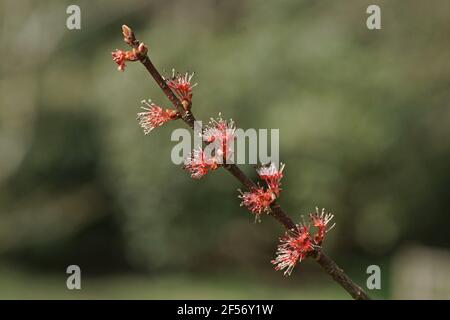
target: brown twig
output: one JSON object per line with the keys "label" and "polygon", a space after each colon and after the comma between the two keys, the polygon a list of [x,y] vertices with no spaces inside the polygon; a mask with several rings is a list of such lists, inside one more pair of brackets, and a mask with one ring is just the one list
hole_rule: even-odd
{"label": "brown twig", "polygon": [[180,101],[169,87],[164,79],[161,75],[157,70],[147,55],[146,55],[140,60],[145,67],[152,76],[167,97],[177,109],[179,111],[184,122],[189,125],[194,130],[194,123],[196,120],[194,116],[190,111],[186,111],[181,101]]}
{"label": "brown twig", "polygon": [[315,255],[315,259],[324,270],[338,283],[356,300],[370,300],[370,298],[363,289],[353,282],[337,264],[331,259],[322,252],[318,250]]}
{"label": "brown twig", "polygon": [[[369,300],[370,298],[361,287],[354,283],[334,261],[327,256],[318,248],[312,256],[325,271],[340,285],[355,299],[360,300]],[[144,54],[138,54],[139,60],[145,67],[150,74],[167,97],[179,112],[183,121],[191,128],[194,128],[195,117],[193,114],[174,93],[169,87],[162,76],[151,61],[147,54],[147,49]],[[297,226],[293,221],[282,209],[275,200],[271,205],[270,215],[282,224],[287,231],[293,229]],[[242,172],[238,166],[234,164],[227,164],[222,166],[245,186],[249,189],[255,188],[256,184]],[[125,42],[129,44],[134,50],[138,50],[140,43],[135,37],[135,35],[129,27],[124,25],[122,28]]]}

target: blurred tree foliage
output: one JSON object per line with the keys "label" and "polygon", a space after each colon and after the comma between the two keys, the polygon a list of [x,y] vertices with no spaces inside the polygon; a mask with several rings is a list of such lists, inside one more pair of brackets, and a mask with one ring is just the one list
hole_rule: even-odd
{"label": "blurred tree foliage", "polygon": [[[15,259],[42,267],[56,268],[74,260],[97,266],[98,271],[129,267],[147,270],[164,268],[185,270],[234,265],[271,269],[269,262],[282,229],[268,217],[260,224],[252,225],[253,217],[239,206],[236,189],[242,186],[221,170],[197,182],[170,161],[170,132],[182,123],[172,123],[144,136],[134,119],[141,100],[150,98],[161,105],[169,104],[140,65],[130,63],[125,73],[119,73],[110,58],[110,50],[123,47],[120,25],[127,22],[148,45],[154,62],[163,70],[195,71],[198,85],[194,93],[194,112],[203,121],[220,113],[235,120],[241,128],[280,128],[281,160],[287,164],[281,203],[296,220],[319,205],[335,212],[337,225],[325,246],[338,256],[354,252],[368,256],[388,255],[405,242],[416,242],[449,247],[450,237],[440,230],[449,225],[450,145],[450,62],[449,57],[450,1],[375,1],[382,9],[382,31],[370,31],[365,27],[366,7],[374,1],[207,1],[80,1],[83,28],[79,31],[65,30],[65,1],[2,1],[1,34],[5,59],[1,61],[0,158],[0,252],[4,259]],[[244,169],[255,178],[250,165]]]}

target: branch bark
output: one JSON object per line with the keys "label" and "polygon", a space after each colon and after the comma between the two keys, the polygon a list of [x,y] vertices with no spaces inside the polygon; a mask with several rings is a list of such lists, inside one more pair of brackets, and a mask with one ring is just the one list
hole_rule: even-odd
{"label": "branch bark", "polygon": [[338,283],[356,300],[370,300],[370,297],[366,294],[364,290],[352,281],[336,263],[322,252],[321,251],[317,251],[315,258],[319,265]]}
{"label": "branch bark", "polygon": [[[370,300],[370,297],[365,293],[363,289],[353,282],[335,262],[318,249],[312,256],[323,269],[327,273],[356,300]],[[144,66],[167,97],[178,111],[180,112],[181,118],[190,128],[194,128],[195,117],[191,111],[187,111],[180,100],[168,86],[166,82],[149,58],[147,54],[141,56],[139,60]],[[296,225],[290,217],[284,212],[279,204],[275,201],[271,206],[271,210],[270,215],[283,225],[286,230],[294,229]],[[236,164],[226,164],[223,167],[245,186],[249,189],[256,187],[256,185]],[[130,46],[136,49],[140,43],[135,37],[131,30],[127,27],[131,33],[127,36],[124,31],[125,40]]]}

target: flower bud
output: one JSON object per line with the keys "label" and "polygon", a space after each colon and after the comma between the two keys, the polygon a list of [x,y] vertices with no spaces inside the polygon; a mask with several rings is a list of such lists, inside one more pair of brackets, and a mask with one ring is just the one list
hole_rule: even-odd
{"label": "flower bud", "polygon": [[129,27],[126,25],[122,25],[122,32],[125,38],[134,38],[134,36],[133,32],[130,27]]}
{"label": "flower bud", "polygon": [[138,47],[138,51],[141,56],[142,56],[146,55],[148,51],[148,48],[144,43],[140,43]]}

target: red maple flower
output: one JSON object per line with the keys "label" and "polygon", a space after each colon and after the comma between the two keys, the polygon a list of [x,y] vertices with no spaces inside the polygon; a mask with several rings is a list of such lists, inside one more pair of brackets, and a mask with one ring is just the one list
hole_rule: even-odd
{"label": "red maple flower", "polygon": [[260,221],[260,216],[263,212],[270,213],[270,207],[271,203],[275,200],[275,195],[269,190],[265,190],[261,187],[256,187],[258,188],[254,188],[249,192],[243,192],[240,190],[238,191],[242,194],[238,197],[242,199],[241,206],[245,206],[249,211],[255,214],[255,221]]}
{"label": "red maple flower", "polygon": [[262,166],[257,169],[258,174],[260,178],[264,180],[269,188],[274,192],[277,197],[279,196],[281,190],[280,186],[282,186],[280,182],[283,176],[283,172],[285,165],[281,163],[280,169],[279,167],[278,169],[272,161],[270,164],[267,164]]}
{"label": "red maple flower", "polygon": [[201,147],[194,150],[185,161],[183,168],[191,173],[191,177],[195,179],[199,179],[206,175],[210,171],[217,169],[218,165],[215,159],[207,156]]}
{"label": "red maple flower", "polygon": [[308,226],[302,224],[300,225],[296,225],[296,228],[286,232],[284,236],[280,238],[280,242],[277,248],[276,258],[270,262],[275,265],[275,270],[281,270],[285,269],[284,275],[290,275],[295,266],[309,255],[314,250],[314,246]]}
{"label": "red maple flower", "polygon": [[150,133],[154,128],[158,127],[171,120],[178,119],[179,115],[177,111],[172,109],[164,109],[150,101],[143,100],[142,103],[148,107],[141,107],[147,111],[138,113],[137,117],[139,124],[143,129],[145,134]]}
{"label": "red maple flower", "polygon": [[215,119],[211,118],[209,123],[203,132],[202,136],[204,141],[208,143],[214,143],[217,148],[216,151],[216,155],[219,161],[227,163],[227,160],[230,160],[233,154],[235,134],[236,129],[233,120],[226,121],[222,119],[219,113],[219,118]]}
{"label": "red maple flower", "polygon": [[184,100],[191,104],[193,94],[192,93],[192,88],[198,84],[196,83],[191,85],[191,81],[195,73],[189,74],[190,73],[180,74],[179,73],[175,74],[175,70],[172,70],[172,77],[166,80],[167,84],[174,92],[180,100]]}
{"label": "red maple flower", "polygon": [[317,249],[320,248],[326,234],[334,225],[327,229],[327,225],[333,217],[333,215],[329,213],[326,213],[325,208],[320,211],[316,206],[316,212],[309,215],[313,226],[317,228],[317,233],[313,236],[311,235],[310,226],[304,223],[297,225],[295,229],[289,230],[285,234],[280,240],[276,253],[276,258],[270,262],[275,265],[275,270],[281,270],[286,269],[284,272],[285,275],[290,275],[297,263],[300,262],[311,254]]}
{"label": "red maple flower", "polygon": [[324,208],[323,208],[320,212],[318,207],[316,207],[316,212],[314,213],[310,213],[310,218],[315,228],[316,227],[317,228],[317,232],[314,237],[314,241],[316,245],[321,245],[324,239],[327,232],[332,229],[335,225],[335,224],[331,225],[327,230],[327,224],[333,219],[334,215],[330,213],[327,213]]}
{"label": "red maple flower", "polygon": [[111,53],[114,63],[115,61],[118,65],[118,70],[120,71],[124,71],[126,66],[126,61],[137,61],[139,58],[136,51],[135,50],[131,51],[125,51],[117,49]]}

